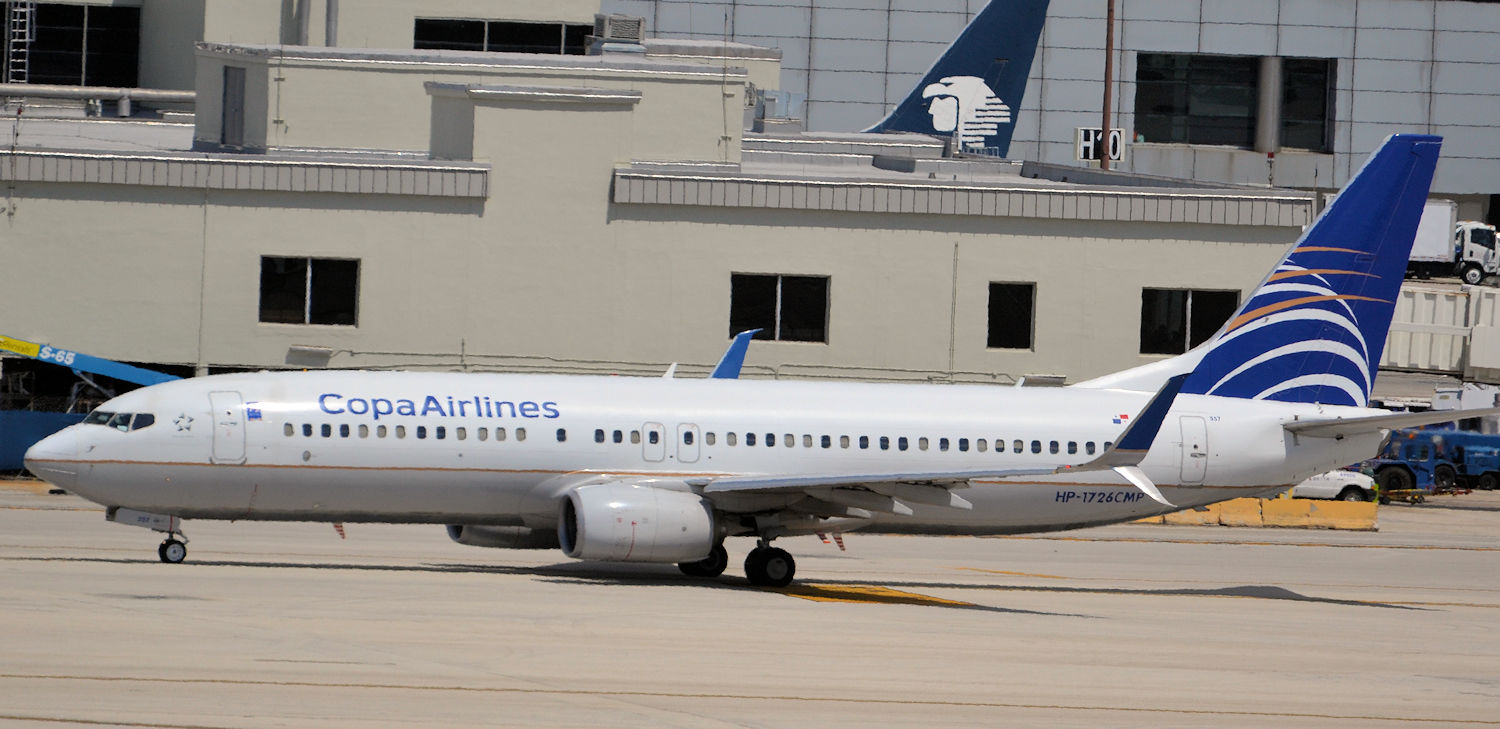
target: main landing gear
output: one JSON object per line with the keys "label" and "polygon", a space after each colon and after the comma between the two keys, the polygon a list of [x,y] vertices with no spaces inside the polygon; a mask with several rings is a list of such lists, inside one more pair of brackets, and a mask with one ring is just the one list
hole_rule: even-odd
{"label": "main landing gear", "polygon": [[728,566],[728,556],[724,544],[720,543],[714,546],[709,556],[701,561],[678,563],[679,570],[686,575],[694,577],[703,577],[710,578],[720,576]]}
{"label": "main landing gear", "polygon": [[752,584],[760,586],[783,587],[791,583],[795,574],[795,561],[787,551],[769,546],[769,540],[763,539],[757,542],[757,547],[750,552],[745,561],[744,566],[747,578]]}
{"label": "main landing gear", "polygon": [[[789,553],[782,549],[770,547],[768,540],[761,539],[746,558],[744,563],[745,573],[751,584],[759,586],[783,587],[792,582],[795,572],[795,561]],[[687,576],[711,578],[719,576],[726,570],[728,563],[727,552],[722,544],[715,545],[708,557],[700,561],[679,563],[679,570]]]}

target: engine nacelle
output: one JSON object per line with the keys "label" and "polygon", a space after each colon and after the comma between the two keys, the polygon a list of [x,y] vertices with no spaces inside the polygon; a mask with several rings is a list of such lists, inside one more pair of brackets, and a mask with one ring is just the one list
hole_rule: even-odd
{"label": "engine nacelle", "polygon": [[552,530],[537,529],[521,526],[453,525],[447,525],[447,533],[453,541],[469,546],[514,549],[551,549],[559,546],[556,532]]}
{"label": "engine nacelle", "polygon": [[711,502],[694,493],[646,484],[610,482],[578,487],[568,492],[562,504],[558,532],[561,549],[569,556],[577,559],[663,563],[696,561],[707,557],[718,540]]}

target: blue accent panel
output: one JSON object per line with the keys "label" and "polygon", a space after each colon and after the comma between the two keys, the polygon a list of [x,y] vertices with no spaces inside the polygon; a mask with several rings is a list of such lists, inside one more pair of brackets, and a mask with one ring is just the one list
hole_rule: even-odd
{"label": "blue accent panel", "polygon": [[1416,231],[1438,159],[1441,137],[1400,134],[1389,137],[1217,334],[1183,389],[1184,393],[1293,402],[1367,406]]}
{"label": "blue accent panel", "polygon": [[1147,451],[1155,439],[1176,397],[1188,378],[1189,374],[1182,374],[1171,377],[1129,426],[1113,448],[1118,451]]}
{"label": "blue accent panel", "polygon": [[750,341],[754,336],[762,330],[758,328],[737,333],[719,362],[709,376],[710,378],[723,379],[737,379],[741,371]]}
{"label": "blue accent panel", "polygon": [[0,411],[0,471],[18,471],[24,468],[24,454],[34,444],[66,427],[82,421],[85,415],[81,414],[29,411]]}
{"label": "blue accent panel", "polygon": [[1045,0],[992,0],[974,18],[901,103],[889,115],[866,132],[911,132],[944,136],[960,135],[965,148],[984,148],[985,153],[1006,156],[1049,3]]}

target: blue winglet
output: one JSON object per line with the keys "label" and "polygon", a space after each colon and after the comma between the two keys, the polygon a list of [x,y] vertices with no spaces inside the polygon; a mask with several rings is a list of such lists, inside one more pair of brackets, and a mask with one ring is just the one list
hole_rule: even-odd
{"label": "blue winglet", "polygon": [[1115,445],[1114,450],[1143,452],[1149,449],[1158,434],[1175,399],[1189,375],[1181,374],[1169,379],[1161,389],[1127,428]]}
{"label": "blue winglet", "polygon": [[709,376],[713,379],[738,379],[747,352],[750,340],[763,329],[758,328],[737,333],[719,362]]}

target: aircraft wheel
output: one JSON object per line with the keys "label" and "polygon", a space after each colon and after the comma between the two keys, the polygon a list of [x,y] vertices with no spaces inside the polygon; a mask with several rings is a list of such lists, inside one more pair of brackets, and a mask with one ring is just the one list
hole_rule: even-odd
{"label": "aircraft wheel", "polygon": [[795,574],[795,561],[789,553],[782,549],[769,547],[757,547],[746,557],[745,570],[747,577],[752,584],[763,586],[783,587],[791,583]]}
{"label": "aircraft wheel", "polygon": [[694,562],[686,562],[678,564],[680,571],[689,576],[696,577],[717,577],[724,572],[728,564],[728,557],[727,552],[722,543],[714,546],[709,556],[702,560]]}
{"label": "aircraft wheel", "polygon": [[187,551],[186,546],[183,542],[169,538],[160,545],[158,549],[158,554],[161,561],[165,563],[180,563],[185,559]]}

